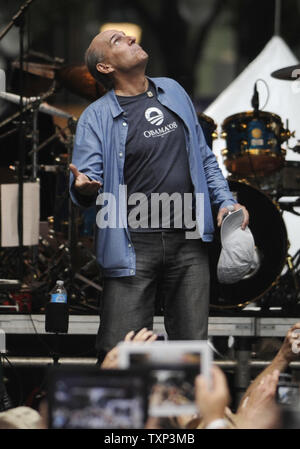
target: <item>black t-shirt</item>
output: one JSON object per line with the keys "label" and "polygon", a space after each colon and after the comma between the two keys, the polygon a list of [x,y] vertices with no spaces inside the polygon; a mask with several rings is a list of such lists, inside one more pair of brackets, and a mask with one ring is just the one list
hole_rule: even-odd
{"label": "black t-shirt", "polygon": [[[190,175],[188,159],[185,140],[184,125],[180,118],[157,100],[154,86],[149,81],[149,88],[147,92],[134,96],[117,96],[120,106],[124,109],[126,120],[128,124],[128,132],[125,151],[124,182],[127,186],[128,204],[128,224],[129,228],[136,231],[159,230],[169,228],[185,228],[183,216],[184,207],[183,202],[185,193],[193,193],[193,187]],[[166,204],[159,200],[154,194],[165,194]],[[174,207],[177,203],[175,218],[174,223]],[[142,197],[131,195],[141,193]],[[178,208],[179,201],[180,196],[181,208]],[[168,201],[168,197],[175,200]]]}

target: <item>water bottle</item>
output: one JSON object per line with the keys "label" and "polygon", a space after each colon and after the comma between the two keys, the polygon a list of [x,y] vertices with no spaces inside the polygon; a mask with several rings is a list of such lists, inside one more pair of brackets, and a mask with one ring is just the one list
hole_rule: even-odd
{"label": "water bottle", "polygon": [[64,281],[60,280],[57,280],[55,286],[50,293],[50,302],[53,303],[67,303],[67,292],[64,286]]}
{"label": "water bottle", "polygon": [[46,304],[45,323],[45,328],[46,332],[57,333],[68,333],[69,315],[69,310],[67,298],[67,292],[64,286],[64,281],[58,280],[54,288],[50,292],[50,301]]}

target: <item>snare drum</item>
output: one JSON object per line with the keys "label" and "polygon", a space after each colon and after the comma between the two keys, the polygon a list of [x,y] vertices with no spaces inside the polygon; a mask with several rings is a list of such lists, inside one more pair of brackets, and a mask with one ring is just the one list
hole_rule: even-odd
{"label": "snare drum", "polygon": [[281,146],[291,135],[290,130],[285,129],[279,116],[269,112],[259,111],[256,113],[253,111],[233,115],[224,120],[222,127],[222,132],[221,137],[226,139],[227,148],[222,151],[225,166],[229,172],[240,176],[251,177],[264,176],[281,169],[284,164],[286,151]]}

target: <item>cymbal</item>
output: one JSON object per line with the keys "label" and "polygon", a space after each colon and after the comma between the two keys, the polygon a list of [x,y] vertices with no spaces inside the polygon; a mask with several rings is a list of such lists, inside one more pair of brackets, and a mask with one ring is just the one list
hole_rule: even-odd
{"label": "cymbal", "polygon": [[[95,101],[107,92],[103,85],[97,82],[92,76],[85,65],[75,65],[75,64],[63,67],[59,65],[28,62],[24,62],[24,71],[40,77],[59,81],[61,85],[71,92],[90,101]],[[15,61],[11,64],[16,68],[20,67],[19,61]]]}
{"label": "cymbal", "polygon": [[95,101],[107,92],[103,85],[97,82],[92,76],[85,65],[71,65],[66,67],[62,68],[57,71],[57,78],[63,85],[65,87],[73,93],[78,95],[90,101]]}
{"label": "cymbal", "polygon": [[[25,61],[23,66],[23,70],[26,72],[45,78],[50,79],[55,79],[55,71],[57,70],[57,66],[50,64],[45,64],[29,62]],[[11,63],[14,68],[20,68],[20,63],[19,61],[15,61]]]}
{"label": "cymbal", "polygon": [[283,80],[294,81],[298,78],[300,77],[300,64],[299,64],[287,67],[275,71],[271,73],[271,76],[278,79]]}

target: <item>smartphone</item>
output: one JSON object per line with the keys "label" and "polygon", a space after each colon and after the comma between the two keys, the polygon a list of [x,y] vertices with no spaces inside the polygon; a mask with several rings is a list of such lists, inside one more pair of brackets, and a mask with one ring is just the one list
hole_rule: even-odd
{"label": "smartphone", "polygon": [[286,382],[284,383],[280,383],[277,385],[276,398],[277,403],[283,405],[288,405],[288,406],[296,404],[299,400],[299,388],[298,384]]}
{"label": "smartphone", "polygon": [[136,429],[143,428],[147,418],[148,404],[148,373],[134,370],[100,370],[96,367],[68,366],[51,367],[48,374],[49,429]]}

